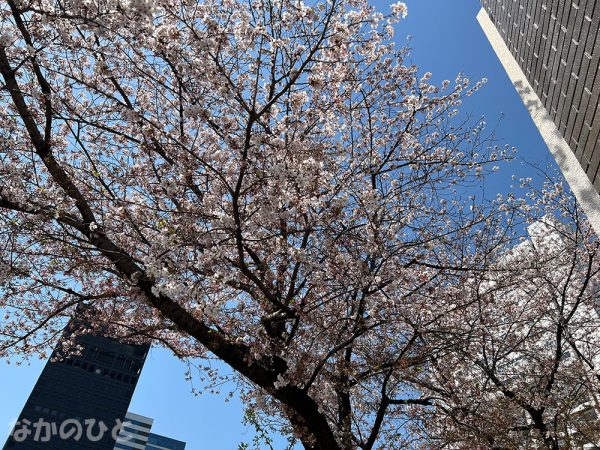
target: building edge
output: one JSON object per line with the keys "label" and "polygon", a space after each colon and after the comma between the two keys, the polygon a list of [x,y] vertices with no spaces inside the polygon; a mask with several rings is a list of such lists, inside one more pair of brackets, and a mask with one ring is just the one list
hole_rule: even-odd
{"label": "building edge", "polygon": [[574,154],[557,127],[550,117],[542,103],[527,79],[524,73],[513,56],[484,8],[481,8],[477,16],[477,20],[511,81],[515,87],[532,118],[543,139],[561,170],[571,189],[597,235],[600,236],[600,197]]}

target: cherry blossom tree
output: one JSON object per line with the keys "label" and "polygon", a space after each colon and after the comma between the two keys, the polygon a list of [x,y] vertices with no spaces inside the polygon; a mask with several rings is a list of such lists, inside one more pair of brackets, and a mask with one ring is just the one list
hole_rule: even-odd
{"label": "cherry blossom tree", "polygon": [[543,217],[529,226],[529,239],[505,251],[484,271],[468,274],[458,292],[447,294],[450,302],[464,306],[446,312],[443,319],[446,324],[427,336],[434,352],[444,340],[456,343],[452,351],[431,356],[428,369],[420,381],[421,391],[436,399],[436,408],[422,412],[427,418],[429,436],[453,448],[494,448],[498,449],[531,448],[596,448],[600,443],[600,405],[599,401],[600,363],[600,309],[600,261],[598,240],[589,229],[578,227],[578,211],[563,193],[561,184],[547,183],[542,190],[531,189],[530,197],[538,206],[552,204],[553,213],[569,218],[568,225],[552,216]]}
{"label": "cherry blossom tree", "polygon": [[[545,402],[571,396],[566,380],[586,372],[586,390],[595,387],[595,342],[587,339],[585,320],[569,311],[590,309],[597,276],[597,243],[583,217],[564,213],[569,196],[551,187],[525,200],[510,196],[481,204],[468,197],[471,187],[513,153],[490,145],[481,122],[464,122],[456,112],[462,101],[480,87],[461,76],[437,86],[406,61],[407,51],[393,46],[394,27],[408,12],[402,2],[381,14],[362,0],[330,0],[307,4],[297,0],[205,0],[3,0],[0,7],[0,258],[3,320],[0,324],[0,357],[41,353],[56,340],[66,320],[79,305],[90,305],[89,328],[131,341],[150,341],[166,346],[181,358],[218,358],[233,368],[253,417],[282,418],[306,449],[355,449],[492,445],[499,438],[485,431],[492,422],[496,435],[515,426],[539,431],[541,446],[559,438],[536,426],[535,410],[549,415]],[[502,259],[523,232],[523,223],[553,213],[573,232],[565,240],[568,250],[528,251],[504,268]],[[549,395],[538,404],[537,391],[525,396],[530,381],[508,381],[512,348],[522,364],[552,378]],[[564,323],[560,345],[577,348],[564,371],[546,367],[564,359],[557,351],[547,361],[534,345],[539,334],[546,343],[557,322]],[[516,312],[520,308],[544,313],[544,320],[529,326]],[[515,285],[532,296],[526,309],[516,293],[499,295]],[[565,281],[555,276],[572,259],[572,276]],[[496,344],[496,333],[503,334],[502,350],[484,358]],[[561,317],[552,302],[563,288]],[[493,333],[484,324],[504,320]],[[569,423],[561,409],[557,427]],[[208,383],[219,375],[207,369]]]}

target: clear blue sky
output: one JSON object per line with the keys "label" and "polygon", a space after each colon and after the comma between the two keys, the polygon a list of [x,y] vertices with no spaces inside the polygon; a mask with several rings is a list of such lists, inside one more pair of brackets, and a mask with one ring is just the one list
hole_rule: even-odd
{"label": "clear blue sky", "polygon": [[[411,35],[412,61],[424,71],[433,71],[434,80],[453,79],[458,72],[463,72],[473,80],[485,77],[489,80],[487,85],[463,105],[463,111],[472,113],[476,117],[485,116],[490,127],[495,125],[503,112],[503,118],[496,128],[498,137],[519,149],[521,155],[542,165],[553,164],[553,160],[479,26],[475,18],[479,8],[478,0],[406,0],[409,10],[409,16],[397,25],[396,39],[403,43],[407,35]],[[163,349],[153,349],[148,358],[130,408],[133,412],[155,418],[154,431],[187,442],[189,450],[236,450],[240,441],[249,441],[251,434],[241,423],[243,410],[237,397],[226,403],[223,396],[207,394],[196,397],[191,394],[191,384],[184,379],[185,366]],[[9,432],[9,422],[17,417],[45,362],[35,360],[28,366],[16,366],[0,361],[0,446]],[[486,194],[490,197],[509,189],[511,174],[522,175],[530,171],[517,161],[487,183]],[[383,11],[389,11],[389,2],[376,1],[376,6]]]}

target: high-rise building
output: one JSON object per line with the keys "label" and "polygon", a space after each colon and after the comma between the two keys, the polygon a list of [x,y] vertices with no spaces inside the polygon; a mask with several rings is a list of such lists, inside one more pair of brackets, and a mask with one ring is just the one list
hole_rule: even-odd
{"label": "high-rise building", "polygon": [[478,15],[479,22],[559,166],[597,233],[600,234],[600,132],[600,75],[599,71],[600,53],[600,0],[482,0],[482,9]]}
{"label": "high-rise building", "polygon": [[139,450],[143,450],[147,448],[148,439],[153,422],[153,419],[130,412],[127,412],[122,429],[118,435],[114,449],[115,450],[129,450],[134,449]]}
{"label": "high-rise building", "polygon": [[145,450],[185,450],[186,443],[174,439],[151,433],[148,439],[148,443]]}
{"label": "high-rise building", "polygon": [[114,450],[185,450],[186,443],[171,438],[155,434],[150,432],[153,423],[153,419],[129,412],[125,417],[124,426],[118,437]]}
{"label": "high-rise building", "polygon": [[43,370],[31,394],[26,403],[10,436],[3,449],[10,450],[113,450],[119,425],[124,419],[128,408],[149,348],[147,345],[128,345],[106,337],[88,334],[76,338],[76,342],[81,349],[75,356],[72,352],[65,355],[63,343],[72,335],[73,328],[82,325],[76,320],[71,320],[67,326],[61,340]]}

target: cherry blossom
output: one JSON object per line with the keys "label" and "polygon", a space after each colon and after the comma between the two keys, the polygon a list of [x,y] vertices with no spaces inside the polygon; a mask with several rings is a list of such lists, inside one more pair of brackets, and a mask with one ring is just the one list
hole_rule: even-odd
{"label": "cherry blossom", "polygon": [[[443,448],[515,448],[514,442],[535,442],[536,449],[587,433],[578,411],[593,409],[598,391],[594,302],[598,293],[598,242],[569,194],[552,181],[539,190],[522,179],[523,199],[514,193],[486,202],[469,197],[475,185],[513,155],[512,148],[495,148],[483,121],[470,123],[459,114],[461,102],[484,85],[462,76],[434,86],[431,75],[406,62],[409,50],[395,46],[391,38],[406,10],[404,3],[394,4],[391,14],[378,12],[365,0],[337,0],[308,3],[297,0],[134,0],[6,0],[0,7],[0,257],[0,357],[13,359],[43,352],[57,341],[68,318],[78,309],[90,327],[79,332],[102,332],[120,339],[165,346],[180,358],[203,362],[196,374],[208,390],[219,384],[222,376],[209,366],[214,357],[231,366],[251,416],[284,422],[306,449]],[[521,243],[526,226],[541,220],[546,224]],[[553,344],[560,328],[560,350]]]}

